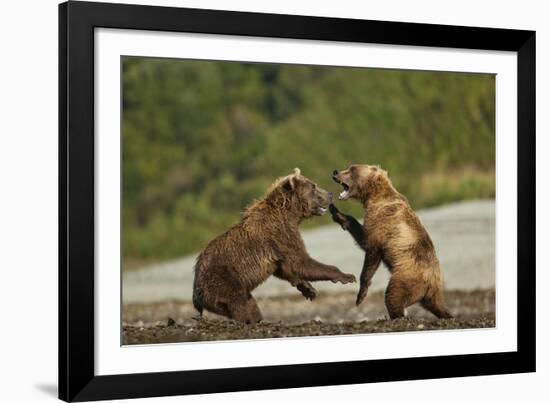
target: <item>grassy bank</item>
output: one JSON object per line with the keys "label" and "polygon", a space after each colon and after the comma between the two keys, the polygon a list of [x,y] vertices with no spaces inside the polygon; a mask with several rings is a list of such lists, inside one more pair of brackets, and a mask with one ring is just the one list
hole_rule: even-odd
{"label": "grassy bank", "polygon": [[[494,169],[495,149],[494,75],[368,69],[168,60],[164,59],[126,58],[123,62],[123,251],[125,267],[133,267],[195,252],[237,220],[241,211],[256,198],[261,197],[274,178],[287,174],[295,167],[327,189],[340,191],[330,179],[332,169],[345,167],[351,163],[379,164],[388,171],[397,188],[408,197],[415,209],[464,199],[495,197]],[[349,202],[344,209],[359,216],[360,207]],[[326,217],[308,222],[307,226],[325,225],[330,219]]]}

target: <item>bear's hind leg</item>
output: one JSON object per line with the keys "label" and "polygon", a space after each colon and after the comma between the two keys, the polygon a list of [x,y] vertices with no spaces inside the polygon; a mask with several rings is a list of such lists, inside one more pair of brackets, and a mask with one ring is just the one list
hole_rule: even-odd
{"label": "bear's hind leg", "polygon": [[255,323],[260,322],[263,318],[260,310],[258,306],[256,301],[253,296],[249,294],[249,297],[247,301],[247,307],[250,319],[250,323]]}
{"label": "bear's hind leg", "polygon": [[262,320],[262,316],[258,306],[254,298],[249,294],[248,295],[242,294],[244,295],[239,295],[232,298],[226,302],[228,313],[230,318],[243,323],[251,324],[256,323]]}
{"label": "bear's hind leg", "polygon": [[435,295],[429,298],[425,298],[421,301],[421,305],[426,309],[432,313],[439,318],[453,318],[452,314],[445,308],[443,300],[442,292],[440,290],[435,293]]}
{"label": "bear's hind leg", "polygon": [[385,302],[388,312],[390,319],[401,318],[405,316],[405,312],[407,297],[407,291],[401,282],[392,277],[386,289],[385,296]]}
{"label": "bear's hind leg", "polygon": [[416,302],[420,301],[425,289],[412,279],[406,277],[399,273],[394,273],[390,279],[385,294],[385,301],[388,312],[391,319],[401,318],[405,316],[405,309]]}

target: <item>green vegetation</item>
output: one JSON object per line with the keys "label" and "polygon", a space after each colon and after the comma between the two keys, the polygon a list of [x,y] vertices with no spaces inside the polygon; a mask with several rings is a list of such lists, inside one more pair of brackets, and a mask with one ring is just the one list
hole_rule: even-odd
{"label": "green vegetation", "polygon": [[[321,186],[338,193],[341,189],[329,179],[331,171],[355,163],[379,164],[388,171],[396,187],[408,197],[414,209],[468,198],[495,197],[495,83],[493,75],[305,66],[175,60],[125,57],[123,61],[123,243],[124,265],[129,267],[195,252],[239,219],[239,212],[264,193],[271,182],[296,167]],[[355,203],[339,203],[343,210],[361,216],[360,206]],[[310,220],[306,226],[327,224],[331,217]]]}

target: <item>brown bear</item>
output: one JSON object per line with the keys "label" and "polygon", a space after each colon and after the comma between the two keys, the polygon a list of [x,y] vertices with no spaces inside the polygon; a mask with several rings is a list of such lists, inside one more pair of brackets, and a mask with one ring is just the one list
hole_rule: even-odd
{"label": "brown bear", "polygon": [[349,283],[355,281],[355,276],[340,271],[337,267],[321,263],[309,257],[299,231],[299,225],[304,219],[325,214],[332,199],[332,194],[320,188],[312,181],[302,175],[297,167],[292,174],[277,180],[270,188],[266,196],[248,207],[239,222],[224,233],[211,241],[197,258],[193,288],[193,303],[201,316],[204,309],[242,322],[253,323],[260,321],[262,316],[257,304],[250,292],[272,275],[289,282],[295,287],[308,299],[315,299],[316,291],[309,281],[328,280],[334,282]]}
{"label": "brown bear", "polygon": [[333,179],[345,189],[339,195],[339,200],[355,199],[362,203],[365,211],[363,226],[351,216],[342,214],[334,205],[330,204],[330,211],[334,221],[338,223],[349,232],[360,247],[366,252],[360,279],[360,288],[355,302],[358,306],[365,298],[373,276],[382,260],[391,272],[391,277],[385,293],[385,300],[390,318],[399,318],[405,316],[405,308],[417,302],[441,319],[453,317],[444,306],[443,287],[443,280],[433,243],[425,228],[409,204],[407,199],[394,188],[386,171],[377,166],[363,165],[353,165],[344,171],[333,170]]}

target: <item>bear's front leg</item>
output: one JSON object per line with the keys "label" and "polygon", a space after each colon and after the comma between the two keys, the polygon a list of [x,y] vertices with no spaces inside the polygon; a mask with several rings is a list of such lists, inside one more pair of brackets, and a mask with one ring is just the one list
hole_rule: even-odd
{"label": "bear's front leg", "polygon": [[306,281],[301,281],[296,287],[302,294],[306,299],[310,300],[314,300],[316,297],[316,290],[310,283]]}
{"label": "bear's front leg", "polygon": [[355,282],[356,280],[353,274],[344,273],[334,266],[321,263],[310,257],[304,261],[301,261],[296,270],[299,274],[300,278],[310,281],[326,281],[339,282],[343,284]]}
{"label": "bear's front leg", "polygon": [[339,224],[342,228],[344,230],[350,233],[350,234],[358,245],[364,250],[366,246],[366,241],[365,230],[363,226],[352,216],[341,213],[334,204],[330,204],[329,208],[333,221]]}
{"label": "bear's front leg", "polygon": [[356,301],[356,305],[359,306],[367,296],[368,289],[371,284],[372,278],[376,272],[381,262],[381,255],[377,248],[373,247],[370,247],[365,255],[364,261],[360,277],[360,288],[357,295]]}
{"label": "bear's front leg", "polygon": [[314,300],[316,296],[316,289],[307,281],[302,279],[291,270],[291,268],[284,265],[280,265],[278,269],[273,273],[276,277],[289,282],[290,284],[298,289],[306,299],[310,300]]}

